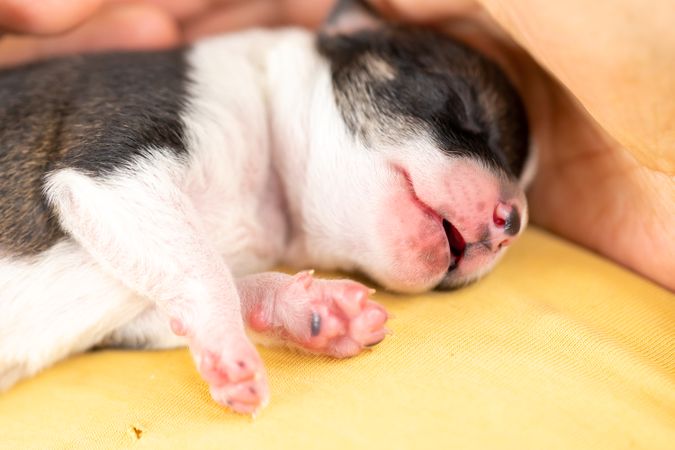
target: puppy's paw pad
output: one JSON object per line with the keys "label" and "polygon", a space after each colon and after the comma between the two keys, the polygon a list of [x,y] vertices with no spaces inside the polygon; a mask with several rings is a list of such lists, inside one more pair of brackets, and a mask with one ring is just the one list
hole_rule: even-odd
{"label": "puppy's paw pad", "polygon": [[269,391],[263,363],[255,350],[247,344],[242,349],[225,351],[218,353],[208,350],[204,350],[199,357],[199,372],[209,385],[211,394],[215,401],[221,405],[226,406],[239,413],[252,414],[264,407],[269,399]]}
{"label": "puppy's paw pad", "polygon": [[327,280],[315,279],[310,272],[301,272],[295,276],[285,294],[285,301],[290,304],[303,296],[309,299],[305,304],[308,309],[307,320],[295,321],[294,326],[298,330],[289,330],[297,344],[311,351],[328,354],[337,357],[347,357],[356,355],[366,347],[372,346],[383,340],[387,331],[384,326],[389,316],[383,307],[368,298],[374,291],[359,283],[348,280]]}

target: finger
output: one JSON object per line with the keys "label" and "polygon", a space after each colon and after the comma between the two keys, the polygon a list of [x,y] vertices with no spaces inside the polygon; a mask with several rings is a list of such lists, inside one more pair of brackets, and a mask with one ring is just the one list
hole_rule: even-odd
{"label": "finger", "polygon": [[232,31],[255,26],[295,25],[310,27],[315,27],[320,24],[333,4],[333,0],[317,0],[310,2],[302,0],[211,0],[214,6],[207,13],[193,18],[186,23],[185,28],[186,34],[189,40],[193,40],[203,36],[223,32]]}
{"label": "finger", "polygon": [[180,21],[184,21],[202,14],[209,10],[217,0],[192,0],[188,1],[184,0],[144,0],[148,3],[152,4],[161,8],[178,20]]}
{"label": "finger", "polygon": [[314,28],[321,24],[327,16],[334,4],[334,0],[315,0],[311,2],[304,0],[286,0],[281,2],[281,16],[284,23]]}
{"label": "finger", "polygon": [[10,31],[34,34],[49,34],[63,32],[77,25],[93,14],[99,9],[104,0],[82,0],[74,1],[52,0],[2,0],[0,4],[0,28]]}
{"label": "finger", "polygon": [[281,1],[257,0],[223,2],[206,13],[183,24],[186,37],[189,41],[205,36],[228,31],[232,31],[254,26],[272,26],[282,23],[281,12]]}
{"label": "finger", "polygon": [[422,23],[427,22],[439,22],[454,17],[462,16],[463,17],[474,13],[480,6],[476,0],[369,0],[378,10],[389,16],[409,21]]}
{"label": "finger", "polygon": [[168,14],[154,6],[138,4],[120,4],[103,9],[86,23],[60,36],[45,37],[8,35],[0,39],[0,66],[7,66],[58,55],[79,52],[87,52],[118,49],[140,49],[163,48],[180,43],[181,36],[175,21]]}

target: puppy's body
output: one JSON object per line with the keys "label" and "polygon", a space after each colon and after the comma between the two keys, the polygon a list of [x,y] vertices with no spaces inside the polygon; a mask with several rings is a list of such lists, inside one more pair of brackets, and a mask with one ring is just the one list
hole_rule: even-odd
{"label": "puppy's body", "polygon": [[[82,56],[39,63],[0,74],[0,95],[3,101],[2,118],[2,193],[3,231],[0,242],[4,251],[14,255],[35,255],[68,238],[45,200],[45,175],[68,169],[87,174],[98,180],[111,178],[120,173],[142,173],[142,165],[159,172],[175,172],[176,180],[191,198],[204,221],[220,232],[218,247],[232,257],[246,258],[265,253],[263,266],[275,261],[285,238],[285,225],[277,219],[279,234],[265,236],[273,241],[265,244],[278,250],[248,251],[237,237],[245,229],[249,235],[264,221],[259,213],[275,211],[281,219],[281,208],[262,208],[264,201],[278,202],[281,192],[270,185],[277,180],[272,176],[265,74],[259,65],[264,63],[263,47],[274,47],[273,39],[282,36],[309,44],[309,37],[290,32],[260,32],[206,41],[189,50],[147,53],[129,53]],[[244,272],[261,268],[262,264],[232,259],[233,266]],[[268,239],[250,236],[257,246]]]}
{"label": "puppy's body", "polygon": [[[107,270],[99,262],[60,225],[47,198],[69,194],[57,192],[72,184],[85,203],[89,193],[100,220],[120,230],[124,244],[110,242],[98,251],[132,261],[134,252],[144,252],[138,258],[153,257],[161,263],[202,257],[190,242],[181,245],[181,221],[159,197],[182,204],[186,221],[198,218],[201,237],[237,275],[260,272],[281,261],[288,237],[283,195],[272,160],[265,74],[263,47],[272,53],[281,40],[293,41],[292,48],[311,45],[311,37],[303,32],[254,32],[206,41],[188,51],[160,54],[165,65],[157,65],[157,53],[89,56],[49,62],[7,73],[5,77],[23,77],[26,72],[41,81],[53,81],[56,92],[44,91],[37,85],[19,86],[21,110],[4,109],[19,116],[5,122],[3,165],[3,203],[2,258],[0,262],[0,306],[0,387],[7,387],[19,376],[34,373],[47,363],[98,344],[112,332],[115,344],[143,343],[145,338],[128,326],[130,338],[117,329],[154,305],[119,278],[117,271],[147,271],[150,266]],[[83,84],[89,95],[58,91],[63,70],[72,76],[86,75],[90,81]],[[162,335],[151,346],[175,345],[166,317],[163,323],[168,345]],[[147,234],[158,240],[159,253],[148,252]],[[62,108],[73,98],[88,103],[69,111]],[[135,91],[126,93],[127,109],[119,106],[119,88]],[[110,69],[121,71],[131,79],[119,79]],[[149,234],[137,229],[136,220],[148,227]],[[42,120],[37,113],[47,110],[54,113]],[[135,75],[125,71],[125,63],[134,67]],[[25,102],[23,97],[41,100],[39,104]],[[73,139],[75,146],[63,145],[63,139]],[[39,136],[42,129],[61,128]],[[53,123],[71,119],[77,124]],[[174,142],[167,142],[166,134],[173,134]],[[98,183],[106,192],[95,192]],[[125,143],[110,142],[118,136]],[[65,137],[54,140],[55,132]],[[3,375],[8,368],[13,376]],[[6,91],[4,100],[13,96]]]}
{"label": "puppy's body", "polygon": [[[268,397],[262,362],[244,334],[244,324],[262,338],[340,357],[353,355],[384,337],[386,312],[368,298],[368,289],[355,282],[314,280],[307,271],[294,276],[261,272],[281,262],[298,268],[360,270],[392,290],[414,291],[469,282],[489,270],[527,221],[526,206],[520,181],[527,154],[527,130],[522,108],[503,75],[477,55],[434,33],[387,28],[357,2],[328,23],[317,53],[315,37],[301,30],[255,31],[204,41],[185,51],[91,56],[42,63],[0,74],[2,113],[0,168],[3,172],[0,277],[0,389],[68,355],[101,344],[166,347],[187,343],[216,400],[239,411],[255,411]],[[364,29],[343,28],[344,12],[366,16]]]}

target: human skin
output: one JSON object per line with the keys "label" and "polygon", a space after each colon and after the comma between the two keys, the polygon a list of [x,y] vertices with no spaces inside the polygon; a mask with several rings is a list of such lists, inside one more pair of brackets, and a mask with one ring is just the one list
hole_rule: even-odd
{"label": "human skin", "polygon": [[[541,152],[539,171],[529,195],[531,217],[535,223],[610,258],[675,291],[675,155],[675,35],[673,6],[669,0],[653,0],[647,9],[639,0],[618,0],[610,2],[523,0],[372,0],[377,7],[395,19],[441,26],[494,58],[504,66],[524,98],[531,121],[534,141]],[[0,38],[0,65],[9,65],[63,53],[121,48],[163,48],[210,34],[258,25],[270,26],[288,24],[315,26],[322,20],[333,1],[273,0],[149,0],[132,2],[116,0],[43,0],[39,2],[0,0],[0,26],[11,33]]]}

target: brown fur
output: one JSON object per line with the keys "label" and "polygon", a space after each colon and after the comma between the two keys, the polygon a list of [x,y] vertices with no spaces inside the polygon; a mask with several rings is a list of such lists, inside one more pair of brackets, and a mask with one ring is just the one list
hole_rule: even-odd
{"label": "brown fur", "polygon": [[106,176],[155,148],[168,149],[180,153],[184,151],[182,122],[180,117],[185,101],[186,69],[181,51],[76,56],[34,64],[0,72],[0,252],[15,255],[27,255],[43,252],[65,236],[43,194],[44,177],[52,170],[71,166],[93,176]]}

